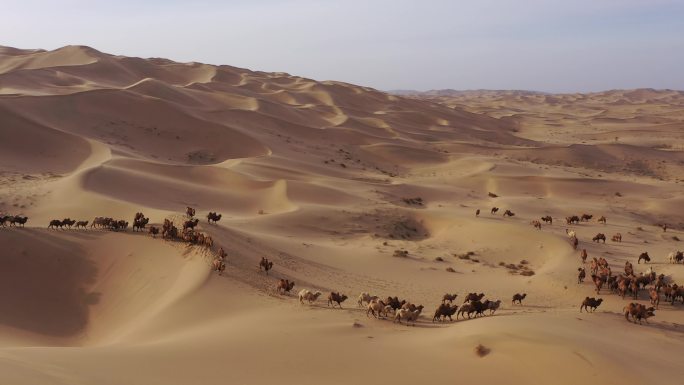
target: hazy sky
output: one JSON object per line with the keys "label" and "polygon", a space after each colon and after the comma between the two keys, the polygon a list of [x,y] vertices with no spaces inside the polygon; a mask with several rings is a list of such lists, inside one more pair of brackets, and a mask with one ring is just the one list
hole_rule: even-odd
{"label": "hazy sky", "polygon": [[165,57],[180,61],[195,61],[244,67],[255,70],[280,71],[321,80],[338,80],[384,89],[523,89],[559,92],[645,87],[684,89],[684,0],[475,0],[465,1],[339,0],[188,1],[172,0],[62,0],[48,1],[26,0],[1,0],[0,45],[51,49],[70,44],[88,45],[105,52],[139,57]]}

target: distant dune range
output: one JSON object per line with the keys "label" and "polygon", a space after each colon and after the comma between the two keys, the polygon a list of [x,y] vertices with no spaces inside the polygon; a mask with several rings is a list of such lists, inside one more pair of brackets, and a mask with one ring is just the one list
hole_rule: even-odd
{"label": "distant dune range", "polygon": [[[665,90],[618,90],[587,94],[552,94],[522,91],[441,91],[387,93],[361,86],[223,66],[115,56],[81,45],[49,51],[0,47],[0,213],[29,216],[25,229],[0,226],[0,384],[316,384],[453,382],[577,384],[587,382],[634,384],[669,382],[684,375],[680,362],[684,341],[684,305],[661,302],[654,318],[642,326],[626,322],[621,309],[632,300],[602,291],[603,303],[593,315],[578,312],[584,297],[596,295],[590,278],[578,285],[579,250],[571,248],[565,228],[575,231],[590,257],[605,257],[616,275],[631,261],[639,274],[647,269],[635,259],[645,250],[653,257],[650,266],[670,282],[684,283],[684,265],[667,263],[669,252],[683,249],[684,92]],[[180,225],[186,205],[197,208],[200,230],[215,239],[213,250],[127,231],[46,229],[51,219],[109,216],[130,221],[142,210],[157,227],[167,218]],[[415,327],[369,318],[356,302],[360,292],[404,298],[426,307]],[[459,322],[430,322],[444,293],[458,293],[458,306],[470,291],[503,303],[495,315]],[[275,292],[280,278],[295,281],[294,294],[304,288],[324,292],[315,305],[300,305],[295,296]],[[226,272],[220,277],[209,268],[219,246],[228,253]],[[331,290],[349,295],[342,311],[325,306]],[[598,232],[623,235],[623,242],[594,243],[590,239]],[[592,213],[592,220],[569,227],[564,217]],[[536,231],[529,222],[551,215],[555,222]],[[275,263],[268,276],[256,267],[263,256]],[[208,211],[223,213],[217,225],[206,223]],[[513,293],[528,293],[522,305],[511,305]],[[482,358],[473,352],[479,343],[492,351]],[[642,291],[637,302],[648,304],[647,290]],[[501,217],[506,208],[516,213],[512,218]],[[607,225],[595,221],[604,214]]]}

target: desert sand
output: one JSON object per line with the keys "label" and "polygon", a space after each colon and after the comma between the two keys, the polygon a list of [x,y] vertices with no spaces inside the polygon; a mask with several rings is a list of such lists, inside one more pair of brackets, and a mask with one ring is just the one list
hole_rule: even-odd
{"label": "desert sand", "polygon": [[[630,261],[638,275],[650,267],[671,282],[684,283],[684,264],[670,264],[666,256],[684,241],[684,92],[662,90],[620,90],[591,94],[556,95],[510,91],[436,92],[393,95],[362,86],[231,67],[116,56],[79,45],[50,51],[0,47],[0,213],[30,217],[24,228],[0,227],[0,384],[317,384],[455,382],[523,384],[616,384],[675,383],[684,376],[684,304],[662,301],[654,316],[641,325],[626,321],[622,309],[630,302],[604,288],[597,297],[590,278],[578,285],[579,250],[607,259],[615,275]],[[196,208],[200,231],[215,239],[213,249],[149,236],[146,232],[46,228],[51,219],[93,220],[97,215],[131,220],[140,211],[157,227],[167,218],[180,226],[187,205]],[[356,303],[360,292],[403,298],[426,307],[415,327],[370,317]],[[431,322],[444,293],[458,293],[458,306],[470,291],[503,302],[496,314],[451,322]],[[219,246],[228,253],[226,271],[220,276],[209,268]],[[300,304],[295,294],[304,288],[324,293],[314,305]],[[580,313],[579,305],[586,296],[605,299],[595,313]],[[328,308],[326,297],[333,290],[350,296],[341,309]],[[278,294],[275,286],[280,278],[296,281],[291,294]],[[592,213],[592,220],[569,226],[564,217]],[[529,222],[551,215],[554,223],[536,230]],[[268,275],[257,267],[262,256],[275,263]],[[223,213],[218,224],[206,223],[209,210]],[[569,244],[566,229],[577,232],[578,251]],[[514,293],[527,293],[522,305],[510,304]],[[609,237],[605,244],[590,241],[599,231]],[[646,250],[653,260],[637,265],[637,257]],[[647,289],[640,291],[638,302],[650,306]],[[483,358],[473,351],[480,343],[490,351]],[[623,242],[610,242],[614,233],[622,233]],[[507,208],[516,216],[501,217]]]}

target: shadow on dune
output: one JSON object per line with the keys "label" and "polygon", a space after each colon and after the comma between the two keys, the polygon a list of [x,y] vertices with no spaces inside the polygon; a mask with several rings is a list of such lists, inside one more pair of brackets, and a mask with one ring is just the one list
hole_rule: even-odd
{"label": "shadow on dune", "polygon": [[[625,320],[625,322],[628,322],[636,328],[640,327],[656,329],[665,332],[665,333],[670,332],[675,333],[680,335],[684,335],[684,329],[681,324],[673,323],[669,323],[664,321],[660,321],[652,318],[651,321],[644,320],[641,324],[637,323],[634,323],[630,317],[630,321]],[[612,311],[604,311],[600,314],[604,314],[619,317],[624,319],[624,313]],[[664,311],[662,310],[656,310],[656,318],[659,311]],[[643,303],[647,306],[651,306],[649,304]],[[663,304],[661,301],[661,307]]]}
{"label": "shadow on dune", "polygon": [[85,256],[85,252],[75,243],[44,231],[26,230],[0,230],[0,242],[3,246],[0,258],[0,324],[40,334],[56,337],[66,337],[75,335],[83,331],[88,323],[89,307],[99,302],[100,293],[88,291],[88,287],[94,283],[97,271],[95,264]]}

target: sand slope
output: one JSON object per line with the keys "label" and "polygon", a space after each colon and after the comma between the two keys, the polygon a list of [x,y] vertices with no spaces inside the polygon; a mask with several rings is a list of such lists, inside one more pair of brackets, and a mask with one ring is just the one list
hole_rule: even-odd
{"label": "sand slope", "polygon": [[[593,220],[572,226],[590,257],[605,257],[616,275],[629,260],[639,273],[647,270],[635,258],[647,250],[653,259],[649,266],[671,283],[684,281],[684,265],[667,264],[668,252],[682,248],[681,183],[684,179],[681,92],[648,90],[614,91],[584,95],[551,95],[516,91],[436,92],[404,97],[350,84],[230,67],[108,55],[88,47],[70,46],[52,51],[0,48],[0,213],[30,216],[26,228],[0,228],[0,382],[15,384],[171,384],[280,383],[315,384],[453,382],[578,384],[584,382],[615,384],[671,383],[684,374],[679,360],[684,342],[682,305],[662,302],[648,325],[625,322],[621,309],[631,301],[603,291],[604,304],[593,314],[579,313],[579,303],[587,296],[595,296],[592,283],[577,284],[579,253],[567,242],[565,215],[593,213]],[[147,233],[45,229],[51,219],[109,216],[129,220],[141,210],[157,225],[167,218],[180,225],[186,205],[197,208],[201,229],[215,240],[214,250],[151,238]],[[415,327],[369,318],[355,301],[362,290],[384,297],[395,295],[426,307]],[[458,305],[469,291],[503,303],[496,315],[444,323],[430,322],[435,309],[446,292],[459,294]],[[274,288],[280,278],[296,281],[295,293],[304,287],[324,293],[317,303],[300,305],[294,294],[279,295]],[[219,246],[228,253],[226,273],[218,277],[209,267]],[[333,289],[350,295],[342,310],[327,307],[325,298]],[[623,235],[623,242],[592,243],[597,232]],[[529,221],[551,214],[555,222],[535,231]],[[275,263],[268,276],[256,268],[264,255]],[[210,225],[204,219],[209,210],[223,213],[220,223]],[[528,293],[523,305],[511,305],[512,294]],[[473,353],[479,343],[492,350],[482,358]],[[500,216],[506,208],[516,213],[511,219]],[[640,292],[638,302],[648,304],[646,291]],[[601,214],[609,218],[606,226],[595,221]],[[657,225],[665,222],[671,226],[665,234]]]}

